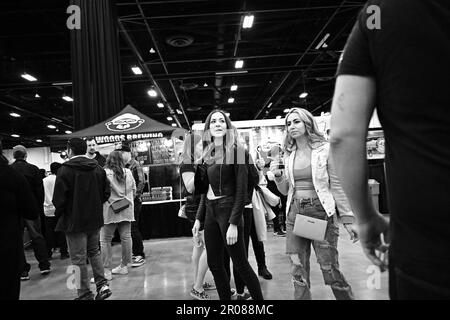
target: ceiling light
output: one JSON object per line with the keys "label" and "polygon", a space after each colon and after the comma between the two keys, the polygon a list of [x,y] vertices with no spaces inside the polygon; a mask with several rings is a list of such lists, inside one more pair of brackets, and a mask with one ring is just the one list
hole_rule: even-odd
{"label": "ceiling light", "polygon": [[203,85],[203,87],[208,87],[208,84],[205,82]]}
{"label": "ceiling light", "polygon": [[317,50],[318,50],[324,45],[325,41],[329,38],[330,34],[328,33],[327,33],[318,44],[315,48]]}
{"label": "ceiling light", "polygon": [[215,72],[216,77],[218,75],[228,75],[241,74],[245,74],[249,72],[247,70],[243,70],[241,71],[229,71],[219,72]]}
{"label": "ceiling light", "polygon": [[157,97],[157,93],[155,89],[151,88],[153,89],[148,90],[147,92],[150,97]]}
{"label": "ceiling light", "polygon": [[12,113],[11,111],[10,116],[17,118],[21,117],[21,115],[17,113],[13,112]]}
{"label": "ceiling light", "polygon": [[72,85],[72,82],[56,82],[51,84],[54,86],[68,85]]}
{"label": "ceiling light", "polygon": [[67,134],[71,134],[73,132],[69,130],[66,130],[65,133]]}
{"label": "ceiling light", "polygon": [[42,143],[42,140],[41,139],[37,139],[36,142],[41,143]]}
{"label": "ceiling light", "polygon": [[31,75],[26,73],[25,73],[21,75],[21,77],[29,81],[37,81],[37,79]]}
{"label": "ceiling light", "polygon": [[271,107],[273,103],[271,101],[267,107],[268,108],[270,108]]}
{"label": "ceiling light", "polygon": [[266,110],[265,113],[268,114],[269,114],[269,110]]}
{"label": "ceiling light", "polygon": [[160,102],[158,103],[157,104],[158,108],[164,108],[164,104]]}
{"label": "ceiling light", "polygon": [[327,48],[328,46],[325,42],[322,47],[323,48]]}
{"label": "ceiling light", "polygon": [[236,91],[238,88],[239,87],[235,84],[233,84],[230,88],[231,91]]}
{"label": "ceiling light", "polygon": [[11,137],[18,138],[20,137],[20,135],[14,134],[12,134]]}
{"label": "ceiling light", "polygon": [[173,123],[172,122],[171,126],[176,127],[177,127],[177,124]]}
{"label": "ceiling light", "polygon": [[69,96],[65,95],[61,97],[63,98],[62,99],[69,102],[75,101]]}
{"label": "ceiling light", "polygon": [[41,98],[41,97],[37,92],[35,95],[35,98]]}
{"label": "ceiling light", "polygon": [[281,119],[283,117],[279,115],[275,117],[277,118],[275,119]]}
{"label": "ceiling light", "polygon": [[235,68],[238,69],[242,68],[243,66],[244,61],[242,60],[237,60],[235,63]]}
{"label": "ceiling light", "polygon": [[283,112],[285,113],[287,113],[291,110],[289,109],[284,109]]}
{"label": "ceiling light", "polygon": [[154,48],[152,48],[148,51],[152,54],[154,54],[156,51],[155,52]]}
{"label": "ceiling light", "polygon": [[170,116],[168,116],[167,119],[168,121],[172,121],[174,119]]}
{"label": "ceiling light", "polygon": [[235,99],[231,97],[231,98],[228,99],[228,103],[231,103],[229,104],[234,103]]}
{"label": "ceiling light", "polygon": [[48,125],[46,126],[50,129],[56,129],[56,126],[52,125]]}
{"label": "ceiling light", "polygon": [[299,98],[303,98],[302,99],[307,97],[308,95],[308,93],[306,92],[304,92],[300,94],[299,97]]}
{"label": "ceiling light", "polygon": [[253,24],[254,18],[254,16],[252,15],[248,15],[244,17],[243,26],[244,29],[249,28],[251,28]]}
{"label": "ceiling light", "polygon": [[182,111],[181,111],[178,109],[176,109],[176,112],[181,115],[183,114]]}
{"label": "ceiling light", "polygon": [[137,75],[141,75],[142,73],[142,71],[139,67],[135,66],[131,68],[134,74]]}

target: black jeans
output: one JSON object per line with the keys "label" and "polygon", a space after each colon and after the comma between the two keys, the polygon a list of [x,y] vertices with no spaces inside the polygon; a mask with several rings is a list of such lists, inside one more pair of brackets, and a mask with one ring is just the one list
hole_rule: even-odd
{"label": "black jeans", "polygon": [[391,300],[450,300],[450,278],[446,269],[445,263],[431,264],[422,264],[415,261],[414,263],[408,262],[401,263],[395,259],[391,253],[389,253],[389,294]]}
{"label": "black jeans", "polygon": [[[249,208],[245,208],[243,216],[244,216],[244,241],[246,252],[248,258],[248,252],[250,236],[252,241],[252,245],[257,263],[258,270],[262,269],[266,267],[264,245],[262,241],[259,241],[257,235],[253,217],[253,209]],[[233,268],[233,272],[237,293],[244,293],[245,284],[239,275],[235,268]],[[230,270],[230,258],[227,252],[224,252],[224,262],[226,271],[229,278],[231,277]]]}
{"label": "black jeans", "polygon": [[263,300],[263,296],[258,278],[248,262],[245,249],[244,236],[244,226],[238,226],[238,239],[236,243],[230,246],[226,244],[226,235],[229,225],[229,220],[234,202],[234,196],[228,196],[215,200],[206,200],[205,237],[205,245],[206,245],[208,265],[213,275],[220,300],[231,300],[231,291],[229,279],[224,264],[224,251],[226,250],[232,259],[236,272],[244,282],[254,300]]}
{"label": "black jeans", "polygon": [[59,247],[61,255],[67,255],[68,253],[66,238],[63,232],[55,231],[55,228],[58,221],[56,217],[49,217],[45,216],[46,236],[46,244],[48,252],[50,258],[52,254],[52,248]]}
{"label": "black jeans", "polygon": [[[44,270],[50,267],[50,263],[48,257],[48,253],[46,244],[44,238],[41,233],[41,225],[40,218],[33,220],[23,219],[23,225],[26,226],[30,236],[32,246],[36,260],[38,261],[40,270]],[[25,271],[29,272],[30,268],[30,264],[27,263],[24,251],[22,250],[21,260],[20,265],[21,265],[20,269],[22,273]],[[24,231],[22,227],[22,233]]]}
{"label": "black jeans", "polygon": [[140,214],[142,206],[142,202],[138,199],[134,199],[134,217],[135,221],[131,223],[131,227],[132,247],[132,252],[133,256],[142,256],[145,260],[145,256],[143,243],[142,236],[139,229],[139,222]]}

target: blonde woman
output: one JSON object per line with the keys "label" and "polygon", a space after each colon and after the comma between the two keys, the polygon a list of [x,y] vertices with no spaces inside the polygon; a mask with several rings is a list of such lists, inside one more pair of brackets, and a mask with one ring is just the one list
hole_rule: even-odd
{"label": "blonde woman", "polygon": [[[135,181],[130,170],[126,168],[121,151],[112,151],[109,155],[106,161],[105,169],[111,188],[111,195],[107,202],[104,203],[103,211],[104,219],[104,225],[101,230],[100,235],[101,250],[106,279],[111,279],[113,274],[128,274],[128,266],[131,262],[132,253],[131,222],[134,221],[134,206],[133,201],[136,191]],[[112,258],[112,251],[111,242],[116,229],[118,227],[121,241],[122,253],[121,264],[115,268],[111,270]],[[113,211],[111,203],[124,198],[129,202],[129,207],[117,213]]]}
{"label": "blonde woman", "polygon": [[[287,195],[286,252],[290,256],[292,267],[292,279],[294,286],[294,298],[299,300],[306,299],[311,299],[310,285],[310,262],[311,244],[315,252],[322,271],[325,284],[330,286],[336,299],[354,299],[352,289],[339,269],[337,245],[339,233],[338,219],[335,207],[339,209],[340,219],[353,240],[357,238],[352,229],[354,217],[345,195],[337,179],[329,157],[329,144],[319,130],[316,122],[311,113],[304,109],[298,108],[292,108],[285,118],[284,163],[284,168],[276,161],[272,161],[270,168],[274,175],[277,187],[281,193]],[[327,225],[324,241],[312,240],[295,235],[293,231],[296,216],[298,213],[327,221]]]}

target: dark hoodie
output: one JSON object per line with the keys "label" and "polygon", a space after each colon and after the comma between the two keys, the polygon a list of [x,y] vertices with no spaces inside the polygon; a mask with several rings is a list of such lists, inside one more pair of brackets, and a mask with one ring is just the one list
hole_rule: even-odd
{"label": "dark hoodie", "polygon": [[52,201],[55,207],[55,216],[59,219],[55,230],[67,233],[89,232],[94,231],[100,228],[104,225],[103,216],[103,203],[107,201],[110,195],[110,187],[104,170],[98,165],[97,161],[88,158],[84,156],[79,156],[64,163],[58,172]]}

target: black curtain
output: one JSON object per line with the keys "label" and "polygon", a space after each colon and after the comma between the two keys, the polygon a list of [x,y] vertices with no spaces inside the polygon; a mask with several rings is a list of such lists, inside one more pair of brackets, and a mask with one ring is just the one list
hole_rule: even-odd
{"label": "black curtain", "polygon": [[71,38],[71,52],[74,107],[74,125],[76,131],[100,122],[120,111],[123,107],[119,42],[119,35],[117,25],[117,15],[115,1],[111,0],[70,0],[71,5],[76,5],[80,7],[81,29],[70,30]]}

